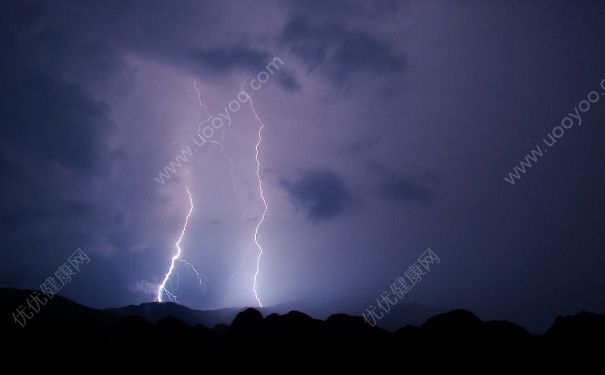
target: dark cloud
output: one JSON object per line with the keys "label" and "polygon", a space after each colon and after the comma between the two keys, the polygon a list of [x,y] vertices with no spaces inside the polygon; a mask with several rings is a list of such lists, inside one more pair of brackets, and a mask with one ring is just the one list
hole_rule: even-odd
{"label": "dark cloud", "polygon": [[397,12],[404,2],[401,0],[378,0],[374,1],[352,0],[335,0],[331,1],[319,0],[313,0],[303,1],[291,0],[291,8],[296,11],[311,15],[315,17],[326,17],[337,15],[341,17],[362,16],[362,17],[373,16],[380,16],[389,13],[391,14]]}
{"label": "dark cloud", "polygon": [[[91,61],[106,61],[105,78],[112,73],[109,57],[100,58],[108,52],[92,48],[85,55],[76,52],[84,48],[84,43],[77,39],[69,39],[64,29],[57,26],[49,27],[48,14],[58,11],[51,4],[6,2],[3,6],[3,21],[0,27],[0,42],[3,46],[0,68],[0,79],[3,83],[0,89],[0,134],[5,147],[9,145],[42,162],[58,162],[61,166],[87,173],[100,167],[106,136],[111,129],[108,106],[92,97],[80,85],[75,83],[62,72],[62,68],[82,64],[84,55]],[[97,68],[96,64],[87,64],[89,68]]]}
{"label": "dark cloud", "polygon": [[65,252],[72,251],[76,246],[101,252],[109,248],[121,248],[132,236],[107,203],[95,200],[95,189],[100,178],[105,177],[111,163],[112,151],[108,141],[114,129],[109,106],[104,102],[94,97],[83,82],[100,78],[108,82],[120,65],[114,49],[104,47],[85,38],[84,32],[74,33],[68,30],[67,22],[57,22],[64,13],[63,5],[50,2],[7,1],[0,4],[0,43],[2,47],[0,65],[0,170],[10,173],[10,178],[4,178],[1,183],[0,210],[0,246],[7,252],[3,255],[22,261],[0,263],[0,284],[10,279],[14,285],[31,287],[39,284],[52,268],[65,260]]}
{"label": "dark cloud", "polygon": [[4,140],[8,141],[30,155],[37,155],[40,161],[56,161],[66,167],[88,172],[99,166],[104,136],[110,125],[106,108],[103,104],[93,100],[76,85],[44,75],[35,75],[22,80],[4,79],[5,84],[0,92],[0,110],[2,118],[0,131]]}
{"label": "dark cloud", "polygon": [[[108,218],[108,212],[91,198],[95,179],[108,169],[111,152],[106,142],[113,128],[108,106],[90,95],[82,85],[74,82],[76,74],[63,73],[66,66],[77,66],[82,56],[76,52],[85,44],[74,36],[69,37],[62,27],[48,27],[57,6],[50,3],[13,1],[0,4],[0,42],[3,46],[0,62],[0,125],[0,169],[9,172],[11,177],[2,180],[1,186],[0,209],[3,213],[0,218],[1,246],[17,253],[36,250],[38,259],[54,259],[54,252],[73,246],[87,246],[94,235],[87,228],[101,228],[113,223],[113,218]],[[98,53],[93,48],[88,55],[94,60]],[[104,71],[106,79],[111,73],[111,68]],[[97,65],[91,64],[89,68],[95,69]]]}
{"label": "dark cloud", "polygon": [[[277,57],[266,51],[253,48],[246,46],[232,46],[231,47],[200,49],[196,49],[188,53],[195,63],[199,64],[202,70],[220,74],[226,74],[235,71],[240,71],[255,75],[263,71],[267,70],[278,75],[278,83],[285,89],[289,91],[299,90],[301,86],[293,74],[284,69],[284,65],[273,60]],[[274,64],[269,68],[270,64]]]}
{"label": "dark cloud", "polygon": [[432,191],[421,177],[410,174],[397,173],[386,176],[381,183],[379,187],[381,195],[386,199],[393,201],[406,202],[412,202],[429,203],[432,199],[433,195]]}
{"label": "dark cloud", "polygon": [[299,178],[293,181],[286,179],[281,179],[281,185],[288,193],[292,201],[296,207],[305,211],[309,219],[313,221],[329,220],[348,211],[354,204],[354,199],[343,181],[338,175],[331,171],[327,170],[314,170],[304,172]]}
{"label": "dark cloud", "polygon": [[404,58],[395,53],[391,46],[385,42],[376,39],[360,32],[352,32],[335,50],[330,62],[332,63],[332,75],[338,80],[342,80],[357,72],[369,71],[375,73],[383,75],[388,75],[402,72],[406,66]]}
{"label": "dark cloud", "polygon": [[300,90],[302,87],[301,83],[298,81],[294,75],[286,71],[281,72],[283,73],[277,75],[277,80],[281,87],[287,91],[291,91],[292,92]]}
{"label": "dark cloud", "polygon": [[372,150],[378,144],[379,140],[378,138],[362,138],[353,141],[346,144],[343,150],[346,154],[352,156],[356,156],[364,154]]}
{"label": "dark cloud", "polygon": [[261,71],[270,62],[269,53],[244,46],[234,46],[226,48],[201,49],[190,52],[191,56],[201,64],[203,68],[207,68],[213,72],[222,73],[226,73],[235,70],[241,70],[253,73]]}
{"label": "dark cloud", "polygon": [[284,26],[279,37],[280,42],[311,71],[318,67],[322,66],[322,72],[330,77],[335,83],[342,83],[350,79],[357,74],[373,74],[383,76],[402,74],[406,67],[406,60],[389,43],[359,29],[350,29],[340,24],[332,23],[317,25],[310,21],[307,17],[297,14],[292,16]]}

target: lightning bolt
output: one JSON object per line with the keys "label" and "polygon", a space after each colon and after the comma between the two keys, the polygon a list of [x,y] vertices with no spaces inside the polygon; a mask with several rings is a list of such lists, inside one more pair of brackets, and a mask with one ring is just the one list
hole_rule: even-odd
{"label": "lightning bolt", "polygon": [[[177,261],[182,263],[188,266],[198,280],[199,287],[204,291],[205,285],[204,279],[192,263],[182,258],[182,251],[180,244],[188,226],[188,221],[192,213],[194,206],[193,199],[190,190],[186,187],[187,194],[190,204],[190,208],[187,214],[183,228],[179,237],[176,243],[177,252],[171,259],[170,267],[158,289],[156,300],[158,302],[162,302],[162,297],[164,293],[170,301],[176,302],[177,298],[175,293],[180,284],[180,273],[176,266]],[[197,81],[194,81],[194,88],[196,92],[200,108],[205,117],[198,125],[198,138],[202,140],[200,147],[206,143],[210,143],[218,146],[220,154],[227,160],[230,166],[230,173],[232,188],[234,193],[240,202],[242,201],[241,196],[238,191],[235,183],[234,172],[234,163],[232,158],[229,154],[225,152],[225,147],[223,143],[226,139],[225,131],[225,127],[222,128],[222,141],[206,139],[202,135],[202,130],[203,126],[211,121],[214,117],[209,111],[202,98]],[[176,269],[177,275],[177,287],[173,290],[169,290],[167,284]]]}
{"label": "lightning bolt", "polygon": [[198,271],[193,264],[188,261],[184,259],[179,259],[181,262],[188,266],[198,280],[199,288],[202,289],[202,292],[205,292],[205,288],[206,286],[205,282],[206,278],[198,272]]}
{"label": "lightning bolt", "polygon": [[[226,140],[225,131],[225,127],[222,128],[222,141],[214,140],[209,140],[202,137],[202,127],[213,120],[214,116],[210,112],[206,104],[204,103],[197,81],[194,81],[194,88],[197,94],[198,103],[202,113],[205,118],[198,124],[198,137],[202,139],[202,145],[207,142],[218,146],[220,154],[228,161],[230,168],[230,174],[232,189],[240,204],[243,203],[242,197],[237,188],[234,175],[234,163],[232,158],[225,150],[224,141]],[[235,277],[243,267],[247,256],[246,251],[243,255],[240,263],[232,274],[229,280],[229,287],[230,287]],[[246,216],[247,212],[245,208],[242,212],[240,219],[242,221],[247,221]],[[240,87],[240,91],[249,97],[249,95],[243,89],[245,83],[241,83]]]}
{"label": "lightning bolt", "polygon": [[197,277],[201,288],[205,287],[203,281],[197,269],[189,262],[182,258],[182,251],[180,244],[187,229],[189,220],[194,208],[194,202],[190,191],[187,186],[186,189],[190,205],[182,230],[175,244],[177,251],[171,259],[170,267],[158,289],[156,300],[158,302],[163,302],[162,298],[164,293],[171,302],[176,302],[177,298],[175,294],[167,288],[167,284],[175,270],[176,264],[177,261],[182,262],[190,266]]}
{"label": "lightning bolt", "polygon": [[[199,123],[198,128],[198,138],[202,139],[202,145],[207,142],[218,146],[220,154],[228,161],[230,168],[230,174],[232,189],[238,200],[241,204],[242,200],[241,195],[240,195],[235,182],[234,171],[234,162],[232,158],[229,154],[225,152],[225,147],[223,143],[226,139],[225,130],[227,129],[224,127],[221,128],[222,134],[222,141],[212,140],[205,139],[202,134],[202,127],[213,119],[214,117],[209,111],[207,105],[205,105],[202,99],[201,93],[198,87],[197,81],[194,81],[194,88],[197,94],[198,99],[198,103],[203,113],[205,114],[206,118]],[[232,124],[228,124],[229,127]]]}
{"label": "lightning bolt", "polygon": [[260,270],[260,265],[263,249],[258,239],[259,231],[265,219],[268,209],[268,205],[264,195],[262,180],[260,173],[261,165],[260,167],[259,151],[262,140],[262,131],[265,126],[263,122],[258,115],[253,104],[252,98],[246,91],[241,91],[248,97],[251,110],[255,118],[259,125],[257,142],[255,146],[256,173],[258,184],[258,188],[260,193],[260,197],[263,203],[263,212],[259,221],[255,229],[254,237],[254,241],[258,249],[258,253],[257,257],[253,288],[254,294],[259,306],[263,307],[258,294],[258,277]]}
{"label": "lightning bolt", "polygon": [[[263,185],[261,174],[260,149],[262,141],[262,133],[265,126],[255,109],[251,96],[242,88],[241,93],[245,94],[250,103],[250,107],[255,119],[259,125],[257,141],[255,147],[256,177],[257,177],[259,194],[263,204],[263,212],[255,228],[254,235],[254,242],[258,250],[253,286],[253,290],[255,298],[259,306],[263,307],[258,291],[258,278],[260,271],[260,264],[263,252],[263,248],[259,241],[259,233],[266,217],[268,210],[268,205],[264,193]],[[164,293],[170,301],[176,302],[177,297],[174,290],[169,290],[167,284],[171,277],[175,271],[176,263],[180,262],[188,265],[198,279],[200,288],[204,288],[205,286],[202,276],[192,264],[186,260],[182,258],[182,251],[180,244],[187,229],[189,220],[194,208],[193,198],[188,187],[186,187],[187,194],[190,204],[180,236],[175,244],[177,251],[171,259],[170,267],[158,289],[156,301],[161,303]],[[229,163],[231,180],[233,191],[241,203],[242,201],[241,196],[238,191],[235,183],[234,172],[234,163],[232,158],[226,151],[223,143],[226,139],[224,126],[222,129],[222,141],[206,139],[202,135],[202,130],[203,126],[211,121],[214,117],[209,111],[202,99],[201,93],[198,87],[197,81],[194,81],[194,88],[198,97],[198,103],[203,113],[206,117],[198,124],[198,136],[203,142],[197,146],[202,146],[206,143],[211,143],[218,146],[221,154]],[[242,220],[244,220],[246,211],[242,212]]]}

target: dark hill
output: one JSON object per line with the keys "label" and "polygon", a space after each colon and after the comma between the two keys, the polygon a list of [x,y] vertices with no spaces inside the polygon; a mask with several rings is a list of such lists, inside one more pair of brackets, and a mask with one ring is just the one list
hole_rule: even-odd
{"label": "dark hill", "polygon": [[533,335],[522,327],[506,321],[482,321],[469,310],[454,310],[434,316],[419,326],[407,326],[391,332],[366,324],[361,317],[335,313],[324,320],[318,320],[298,311],[291,311],[285,314],[272,313],[264,317],[261,311],[250,308],[236,313],[230,325],[200,323],[218,321],[215,316],[231,314],[231,310],[212,313],[193,310],[173,303],[146,304],[118,309],[98,310],[86,307],[61,297],[54,297],[23,329],[13,322],[12,313],[17,306],[23,305],[31,292],[13,289],[0,289],[0,304],[2,339],[11,344],[7,353],[18,354],[17,348],[27,347],[27,355],[64,355],[66,349],[79,353],[86,351],[100,358],[147,361],[162,358],[196,358],[203,355],[204,360],[227,356],[238,361],[280,358],[302,363],[313,360],[345,361],[349,364],[378,360],[383,357],[424,359],[433,358],[454,358],[458,361],[473,361],[488,358],[499,363],[507,363],[515,359],[541,361],[551,358],[594,358],[605,349],[605,315],[583,312],[573,316],[558,317],[545,336]]}
{"label": "dark hill", "polygon": [[120,317],[133,316],[137,316],[145,319],[152,323],[156,323],[162,319],[169,317],[176,318],[190,325],[195,325],[202,324],[208,327],[212,327],[220,323],[230,323],[241,310],[241,308],[233,308],[201,311],[192,309],[172,302],[164,302],[162,303],[145,303],[138,305],[130,305],[123,307],[106,309],[107,312]]}

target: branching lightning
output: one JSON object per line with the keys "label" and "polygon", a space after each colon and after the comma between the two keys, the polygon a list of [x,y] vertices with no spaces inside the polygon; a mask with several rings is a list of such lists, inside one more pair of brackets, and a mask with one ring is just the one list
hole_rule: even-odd
{"label": "branching lightning", "polygon": [[205,283],[205,277],[198,272],[198,271],[193,264],[188,261],[184,259],[179,259],[182,263],[186,264],[194,274],[198,281],[199,286],[202,291],[204,292],[206,284]]}
{"label": "branching lightning", "polygon": [[[207,142],[219,146],[219,151],[222,156],[228,161],[230,168],[230,174],[232,189],[234,193],[238,199],[241,204],[242,201],[241,196],[239,193],[235,182],[234,171],[235,168],[233,159],[229,154],[225,152],[225,147],[223,143],[226,139],[225,131],[226,127],[222,127],[222,141],[214,140],[210,140],[203,137],[202,130],[203,126],[210,122],[214,117],[209,111],[207,106],[204,103],[202,99],[201,93],[198,87],[197,81],[194,81],[194,88],[197,94],[198,99],[198,103],[202,111],[206,118],[199,123],[198,128],[198,138],[202,139],[202,145]],[[226,125],[230,127],[230,124]]]}
{"label": "branching lightning", "polygon": [[[255,147],[256,174],[258,191],[263,204],[263,211],[257,224],[254,231],[254,242],[258,250],[253,285],[254,296],[259,306],[263,307],[258,291],[258,279],[263,249],[259,239],[259,234],[266,217],[268,210],[268,205],[263,188],[263,183],[261,175],[260,149],[262,142],[262,134],[265,126],[255,109],[251,96],[242,88],[241,93],[245,94],[249,100],[251,110],[258,125],[257,140]],[[200,288],[204,288],[205,284],[202,276],[190,262],[182,258],[182,250],[180,246],[182,240],[187,230],[190,218],[194,208],[194,202],[190,190],[186,186],[186,190],[190,205],[182,230],[175,244],[177,250],[171,259],[170,267],[157,291],[156,302],[162,302],[164,294],[172,303],[177,301],[176,291],[178,287],[174,289],[169,289],[167,285],[169,281],[176,271],[178,280],[180,282],[179,270],[175,268],[178,262],[182,263],[188,266],[198,279]],[[205,125],[214,119],[214,116],[209,112],[208,108],[204,103],[196,80],[194,82],[194,88],[198,97],[198,102],[202,112],[205,117],[198,125],[198,136],[201,142],[198,146],[202,146],[206,143],[211,143],[217,145],[221,154],[229,163],[231,180],[233,191],[241,204],[242,200],[235,183],[234,172],[234,163],[232,158],[229,154],[225,152],[225,147],[223,143],[226,139],[224,126],[222,129],[222,140],[207,139],[202,136],[202,130]],[[242,214],[242,220],[245,220],[245,210]],[[246,257],[245,253],[241,263],[243,264]],[[235,271],[230,280],[235,276]]]}
{"label": "branching lightning", "polygon": [[[163,293],[167,296],[170,301],[174,302],[178,301],[175,292],[180,284],[180,275],[179,271],[176,267],[176,261],[180,262],[188,266],[198,280],[199,287],[204,291],[205,285],[204,279],[192,263],[182,258],[182,251],[180,244],[188,226],[188,221],[192,213],[194,207],[193,198],[187,186],[186,189],[190,204],[190,208],[187,214],[183,228],[179,237],[176,243],[177,253],[171,259],[170,267],[158,289],[157,293],[156,302],[162,302]],[[241,197],[236,187],[234,176],[234,162],[230,155],[225,152],[225,148],[223,143],[226,139],[225,134],[225,127],[222,128],[222,141],[205,139],[202,135],[202,127],[214,118],[204,103],[202,99],[201,93],[198,87],[197,81],[194,81],[194,88],[197,94],[199,105],[205,118],[198,124],[198,137],[202,143],[197,145],[202,146],[206,143],[211,143],[219,146],[220,154],[229,162],[230,168],[230,174],[233,191],[241,203]],[[177,287],[170,291],[167,284],[176,269],[177,273]]]}
{"label": "branching lightning", "polygon": [[178,301],[175,293],[167,288],[167,284],[172,275],[175,271],[176,263],[178,261],[187,264],[193,271],[197,277],[201,288],[204,288],[204,283],[197,269],[189,262],[183,259],[182,258],[182,251],[180,244],[187,229],[189,220],[194,208],[194,204],[192,196],[188,187],[186,189],[190,205],[182,230],[175,245],[177,252],[171,259],[170,267],[158,289],[156,300],[158,302],[163,302],[162,297],[165,293],[170,301],[174,302]]}

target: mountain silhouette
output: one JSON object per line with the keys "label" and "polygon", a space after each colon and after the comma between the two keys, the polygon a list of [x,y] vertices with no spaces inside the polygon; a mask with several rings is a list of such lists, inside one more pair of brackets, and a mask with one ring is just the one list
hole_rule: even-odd
{"label": "mountain silhouette", "polygon": [[162,319],[168,317],[176,318],[192,326],[200,324],[210,327],[220,323],[230,323],[242,308],[230,308],[214,310],[208,310],[202,311],[193,309],[172,302],[154,303],[145,303],[138,305],[129,305],[124,307],[105,309],[105,311],[112,314],[120,317],[133,316],[137,316],[145,319],[152,323],[156,323]]}
{"label": "mountain silhouette", "polygon": [[[63,355],[66,348],[77,353],[87,350],[95,354],[128,360],[139,358],[168,359],[203,355],[205,359],[224,357],[237,358],[241,361],[276,358],[298,361],[313,359],[354,364],[384,357],[405,355],[411,358],[427,360],[436,356],[443,358],[455,358],[460,361],[474,361],[487,358],[502,362],[509,362],[515,359],[541,361],[551,358],[594,358],[605,349],[605,315],[584,312],[571,316],[557,317],[549,330],[543,335],[530,334],[526,329],[508,321],[483,321],[470,311],[458,309],[435,315],[419,326],[407,325],[393,332],[367,324],[362,317],[338,313],[324,320],[316,319],[300,311],[291,311],[285,314],[271,313],[264,317],[262,311],[253,308],[198,311],[173,303],[152,303],[115,309],[98,310],[86,307],[56,295],[22,328],[13,321],[12,314],[18,306],[22,306],[32,291],[13,289],[0,289],[0,311],[2,318],[0,325],[5,341],[13,344],[8,350],[28,346],[28,355]],[[234,317],[227,323],[219,322],[230,315]]]}

